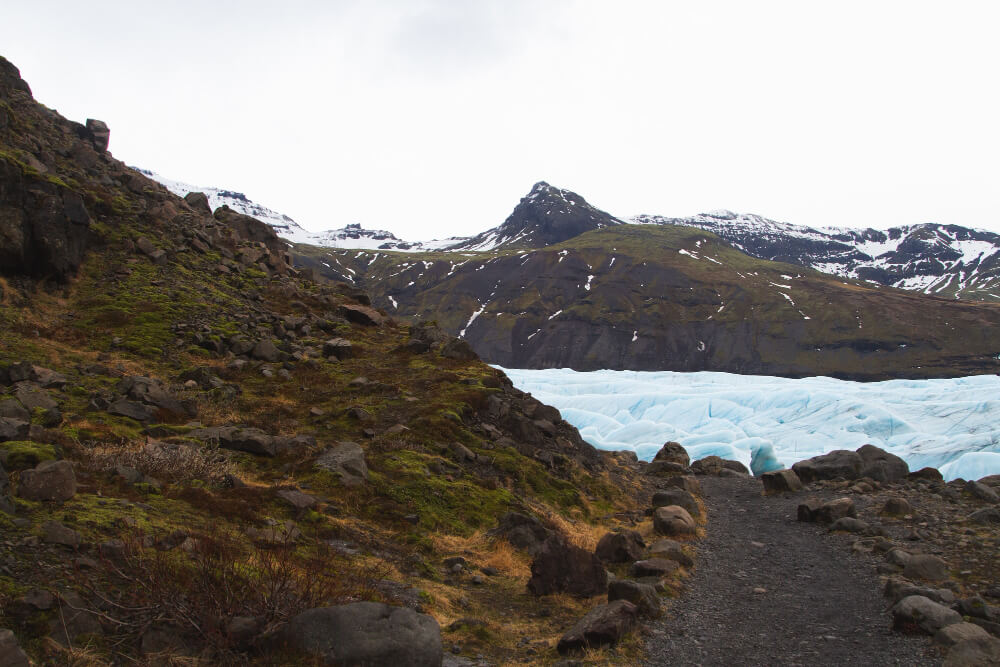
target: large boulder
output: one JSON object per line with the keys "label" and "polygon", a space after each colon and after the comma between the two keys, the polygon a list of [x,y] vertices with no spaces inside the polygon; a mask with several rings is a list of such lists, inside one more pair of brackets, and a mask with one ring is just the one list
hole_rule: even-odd
{"label": "large boulder", "polygon": [[172,416],[183,415],[187,412],[181,403],[159,380],[142,376],[132,376],[121,379],[116,388],[119,394],[130,399],[155,408]]}
{"label": "large boulder", "polygon": [[741,462],[733,460],[724,459],[718,456],[712,455],[695,461],[691,463],[690,468],[695,474],[702,475],[729,476],[749,476],[750,472]]}
{"label": "large boulder", "polygon": [[841,478],[846,479],[855,479],[859,477],[863,464],[862,458],[858,453],[848,450],[835,450],[826,454],[795,463],[792,468],[801,481],[806,484],[819,480],[825,480]]}
{"label": "large boulder", "polygon": [[940,557],[928,554],[913,554],[907,559],[904,567],[903,576],[910,579],[917,579],[929,581],[943,581],[947,579],[949,575],[947,562]]}
{"label": "large boulder", "polygon": [[44,388],[60,388],[66,385],[68,381],[64,375],[50,369],[26,362],[21,362],[11,365],[8,369],[8,376],[11,383],[23,382],[25,381],[34,383]]}
{"label": "large boulder", "polygon": [[882,482],[896,482],[907,478],[910,472],[908,465],[902,458],[870,444],[866,444],[855,452],[862,458],[862,465],[859,476]]}
{"label": "large boulder", "polygon": [[673,505],[658,508],[654,510],[653,517],[654,529],[658,534],[669,536],[691,535],[696,533],[696,523],[689,513],[682,507]]}
{"label": "large boulder", "polygon": [[18,496],[28,500],[61,502],[70,499],[75,495],[77,487],[75,474],[71,463],[64,460],[58,461],[46,461],[41,463],[32,470],[26,470],[21,473],[20,480],[17,491]]}
{"label": "large boulder", "polygon": [[531,565],[532,576],[527,585],[529,591],[535,595],[546,595],[556,593],[565,593],[579,597],[589,597],[605,593],[607,589],[607,573],[602,562],[593,553],[571,544],[559,536],[553,536],[546,540],[538,551]]}
{"label": "large boulder", "polygon": [[497,527],[489,531],[488,535],[505,539],[515,548],[526,551],[529,555],[536,556],[541,549],[543,544],[554,535],[553,531],[545,526],[535,517],[514,512],[505,513],[499,520]]}
{"label": "large boulder", "polygon": [[690,458],[685,448],[676,442],[668,441],[661,448],[654,457],[652,461],[664,461],[676,463],[685,466],[690,466]]}
{"label": "large boulder", "polygon": [[211,215],[211,207],[207,195],[202,192],[189,192],[184,197],[185,202],[193,209],[198,212],[207,215]]}
{"label": "large boulder", "polygon": [[656,508],[674,505],[682,507],[690,514],[695,517],[700,516],[700,508],[695,498],[691,493],[680,488],[672,488],[655,492],[652,498],[652,508]]}
{"label": "large boulder", "polygon": [[349,667],[371,667],[377,665],[392,665],[402,667],[441,667],[443,652],[439,625],[431,616],[418,613],[408,608],[394,607],[374,602],[355,602],[349,604],[308,610],[293,617],[281,631],[281,637],[288,648],[316,659],[322,664]]}
{"label": "large boulder", "polygon": [[645,542],[638,532],[630,530],[625,530],[618,532],[608,533],[601,538],[595,550],[595,555],[604,562],[611,563],[618,563],[631,562],[642,558]]}
{"label": "large boulder", "polygon": [[564,654],[616,643],[630,631],[634,624],[639,611],[636,605],[626,600],[620,599],[594,608],[572,627],[558,642],[557,649],[559,653]]}
{"label": "large boulder", "polygon": [[962,622],[962,616],[957,612],[926,597],[916,595],[912,595],[902,599],[892,607],[891,611],[895,629],[906,631],[921,631],[927,634],[933,634],[947,625]]}
{"label": "large boulder", "polygon": [[769,494],[776,493],[794,492],[802,489],[803,485],[797,474],[792,470],[785,469],[781,470],[766,472],[761,475],[761,479],[765,492]]}
{"label": "large boulder", "polygon": [[85,125],[95,149],[99,152],[105,152],[108,148],[110,136],[110,131],[106,123],[100,120],[88,118]]}
{"label": "large boulder", "polygon": [[265,456],[276,456],[280,448],[274,437],[257,428],[247,428],[232,426],[224,427],[209,427],[190,431],[187,435],[192,438],[217,442],[220,447]]}
{"label": "large boulder", "polygon": [[364,450],[356,443],[347,441],[339,443],[335,446],[323,452],[317,459],[315,463],[316,466],[339,475],[341,483],[347,486],[361,486],[368,480],[369,475]]}
{"label": "large boulder", "polygon": [[439,352],[443,357],[459,361],[473,361],[479,358],[475,351],[467,341],[458,338],[454,338],[443,344]]}
{"label": "large boulder", "polygon": [[943,667],[988,667],[1000,665],[1000,639],[993,637],[981,638],[966,639],[956,644],[948,651],[942,664]]}
{"label": "large boulder", "polygon": [[339,314],[349,321],[358,324],[369,326],[379,326],[385,321],[385,317],[373,308],[367,306],[352,304],[344,304],[339,307]]}

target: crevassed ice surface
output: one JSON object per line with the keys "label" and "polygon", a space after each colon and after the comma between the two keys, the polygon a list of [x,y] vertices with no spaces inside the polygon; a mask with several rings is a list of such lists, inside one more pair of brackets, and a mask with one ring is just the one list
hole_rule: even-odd
{"label": "crevassed ice surface", "polygon": [[1000,377],[987,375],[935,380],[895,380],[865,384],[822,377],[795,379],[710,372],[681,373],[670,372],[539,370],[502,369],[518,388],[559,409],[564,419],[578,428],[584,439],[602,450],[634,450],[641,460],[650,460],[666,440],[681,442],[694,460],[712,455],[741,461],[758,474],[837,449],[856,449],[868,443],[903,457],[912,471],[927,466],[939,468],[946,479],[976,479],[1000,472]]}

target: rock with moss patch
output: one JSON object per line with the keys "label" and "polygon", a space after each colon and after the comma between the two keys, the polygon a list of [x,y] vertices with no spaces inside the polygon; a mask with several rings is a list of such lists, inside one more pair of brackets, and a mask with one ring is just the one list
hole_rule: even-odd
{"label": "rock with moss patch", "polygon": [[32,418],[30,414],[20,402],[15,399],[5,399],[0,402],[0,418],[7,418],[19,421],[28,422]]}
{"label": "rock with moss patch", "polygon": [[15,440],[22,440],[28,438],[31,428],[30,422],[4,417],[0,417],[0,442]]}
{"label": "rock with moss patch", "polygon": [[896,629],[904,630],[919,630],[927,634],[933,634],[945,626],[962,622],[960,613],[920,595],[911,595],[901,600],[893,606],[891,611]]}
{"label": "rock with moss patch", "polygon": [[341,482],[346,486],[358,486],[367,482],[369,475],[364,450],[356,443],[347,441],[339,443],[321,454],[315,462],[316,466],[339,475]]}
{"label": "rock with moss patch", "polygon": [[64,460],[43,462],[33,469],[22,471],[17,491],[18,496],[28,500],[61,502],[70,499],[75,495],[77,486],[75,474],[71,463]]}
{"label": "rock with moss patch", "polygon": [[8,367],[8,378],[11,383],[26,382],[30,382],[44,388],[61,388],[68,383],[67,377],[53,370],[33,364],[29,362],[19,362]]}

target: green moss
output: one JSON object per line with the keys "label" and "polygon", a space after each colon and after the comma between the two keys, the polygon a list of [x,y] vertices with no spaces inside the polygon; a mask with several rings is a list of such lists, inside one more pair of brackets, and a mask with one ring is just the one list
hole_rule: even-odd
{"label": "green moss", "polygon": [[5,467],[15,470],[23,470],[35,467],[41,462],[55,460],[59,457],[54,445],[39,443],[32,441],[7,441],[0,444],[0,451],[4,451]]}

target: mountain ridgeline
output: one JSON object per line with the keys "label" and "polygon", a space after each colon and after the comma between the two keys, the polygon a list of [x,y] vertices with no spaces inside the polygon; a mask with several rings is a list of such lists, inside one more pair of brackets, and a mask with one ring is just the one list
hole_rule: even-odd
{"label": "mountain ridgeline", "polygon": [[755,258],[703,228],[668,224],[624,224],[584,203],[537,206],[529,194],[505,224],[469,242],[465,252],[405,254],[380,251],[346,251],[298,246],[293,261],[332,279],[345,280],[372,292],[376,304],[397,315],[437,321],[446,330],[465,339],[487,361],[507,367],[700,371],[705,370],[798,377],[816,375],[866,380],[900,377],[943,377],[1000,371],[995,331],[1000,321],[1000,305],[913,293],[822,273],[802,266]]}

